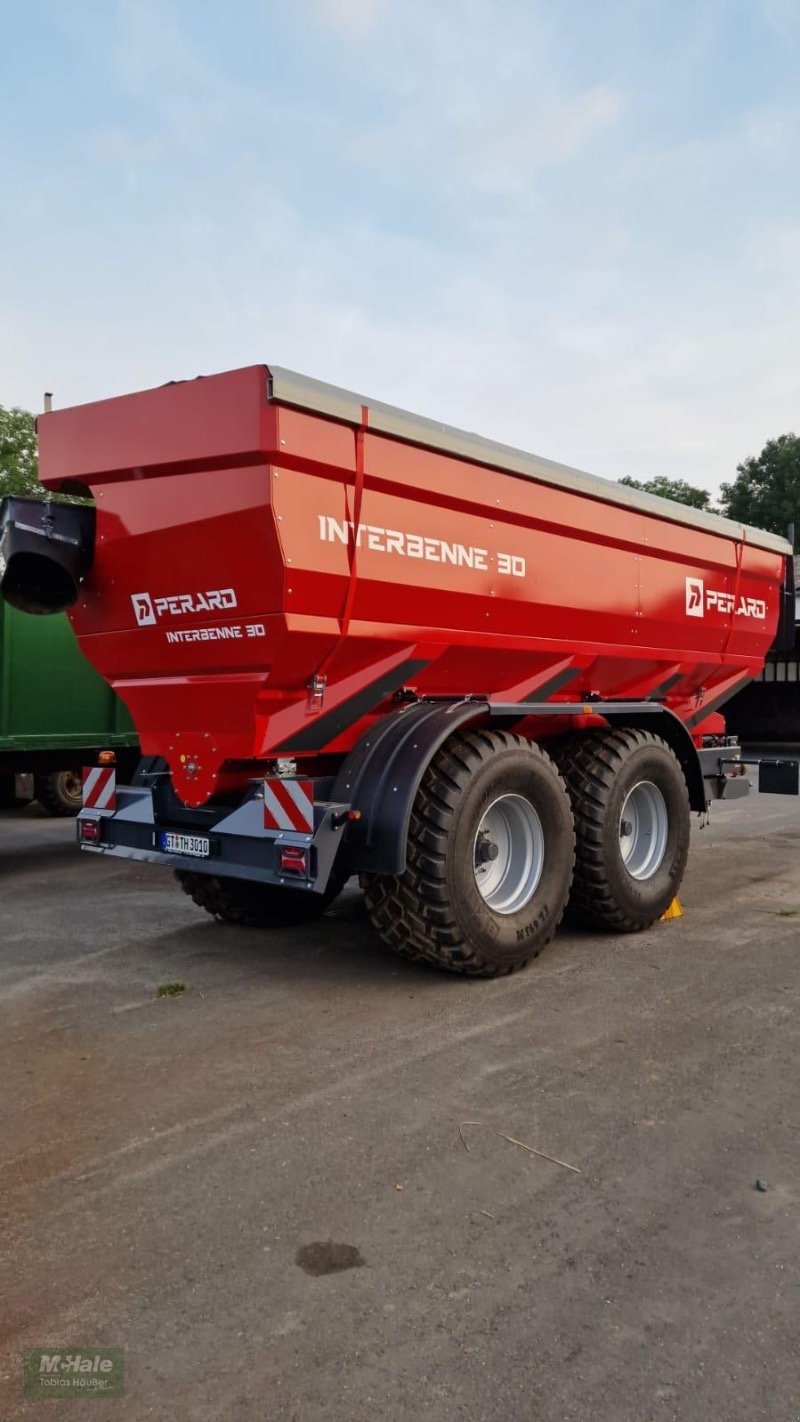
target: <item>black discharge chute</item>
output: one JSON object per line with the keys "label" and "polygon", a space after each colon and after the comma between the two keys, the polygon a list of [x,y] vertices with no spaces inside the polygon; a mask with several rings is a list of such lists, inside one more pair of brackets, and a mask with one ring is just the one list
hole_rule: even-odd
{"label": "black discharge chute", "polygon": [[41,615],[61,612],[76,601],[81,583],[92,565],[95,539],[95,511],[94,506],[10,496],[0,500],[0,595],[12,606],[23,612]]}

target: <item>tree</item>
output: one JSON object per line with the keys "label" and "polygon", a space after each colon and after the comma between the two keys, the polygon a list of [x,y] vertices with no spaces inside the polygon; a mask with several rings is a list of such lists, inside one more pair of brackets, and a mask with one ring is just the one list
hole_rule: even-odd
{"label": "tree", "polygon": [[623,485],[650,493],[702,510],[711,510],[711,494],[702,488],[697,488],[682,480],[675,480],[660,476],[641,482],[626,476],[618,481]]}
{"label": "tree", "polygon": [[37,446],[34,416],[22,408],[6,408],[0,405],[0,495],[39,493]]}
{"label": "tree", "polygon": [[795,522],[795,552],[800,538],[800,437],[789,432],[767,442],[758,457],[750,457],[737,466],[737,475],[733,483],[721,485],[722,511],[730,518],[779,534],[785,534],[789,523]]}

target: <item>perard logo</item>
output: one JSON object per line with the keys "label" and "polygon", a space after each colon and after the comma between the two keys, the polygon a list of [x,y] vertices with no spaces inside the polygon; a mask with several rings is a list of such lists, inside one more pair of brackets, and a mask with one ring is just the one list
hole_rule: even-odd
{"label": "perard logo", "polygon": [[701,579],[687,577],[685,581],[686,593],[686,615],[703,618],[705,605],[704,592],[704,585]]}
{"label": "perard logo", "polygon": [[154,625],[156,621],[152,600],[148,593],[140,593],[131,595],[131,601],[138,626]]}
{"label": "perard logo", "polygon": [[688,576],[685,580],[685,610],[687,616],[703,618],[708,612],[716,611],[726,616],[734,615],[764,621],[767,614],[766,602],[762,599],[740,596],[737,600],[734,594],[705,587],[704,580]]}
{"label": "perard logo", "polygon": [[237,607],[237,597],[234,589],[227,588],[189,594],[187,593],[164,597],[154,597],[148,592],[132,594],[131,601],[137,624],[142,627],[155,625],[162,617],[179,617],[191,614],[224,611]]}

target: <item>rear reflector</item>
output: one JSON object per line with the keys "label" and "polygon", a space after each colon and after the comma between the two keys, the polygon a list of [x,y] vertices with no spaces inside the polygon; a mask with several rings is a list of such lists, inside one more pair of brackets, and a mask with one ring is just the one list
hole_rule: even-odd
{"label": "rear reflector", "polygon": [[290,873],[306,877],[308,872],[308,854],[305,849],[295,846],[282,846],[279,855],[279,866],[281,872]]}
{"label": "rear reflector", "polygon": [[266,829],[314,834],[314,787],[312,781],[287,778],[269,778],[264,781],[264,824]]}
{"label": "rear reflector", "polygon": [[116,770],[112,767],[101,766],[99,767],[85,767],[83,771],[83,809],[98,809],[116,811]]}
{"label": "rear reflector", "polygon": [[94,842],[99,842],[101,835],[101,825],[99,820],[91,819],[79,819],[79,833],[81,841]]}

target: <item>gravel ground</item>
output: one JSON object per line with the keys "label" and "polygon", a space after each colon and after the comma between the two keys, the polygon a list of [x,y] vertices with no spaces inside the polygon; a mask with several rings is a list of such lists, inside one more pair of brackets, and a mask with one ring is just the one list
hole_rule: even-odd
{"label": "gravel ground", "polygon": [[[126,1397],[68,1404],[70,1418],[281,1419],[291,1422],[433,1419],[782,1422],[800,1416],[798,1236],[800,1136],[800,803],[756,797],[712,812],[712,827],[697,831],[679,920],[632,938],[563,932],[536,965],[510,980],[473,984],[402,964],[377,944],[352,888],[315,927],[269,935],[223,928],[200,914],[163,872],[75,853],[72,825],[43,819],[35,809],[0,816],[0,1213],[2,1217],[0,1417],[39,1416],[42,1403],[21,1398],[21,1353],[32,1346],[124,1347]],[[160,984],[185,983],[185,994],[159,1000]],[[526,1143],[581,1172],[533,1155],[504,1137]]]}

